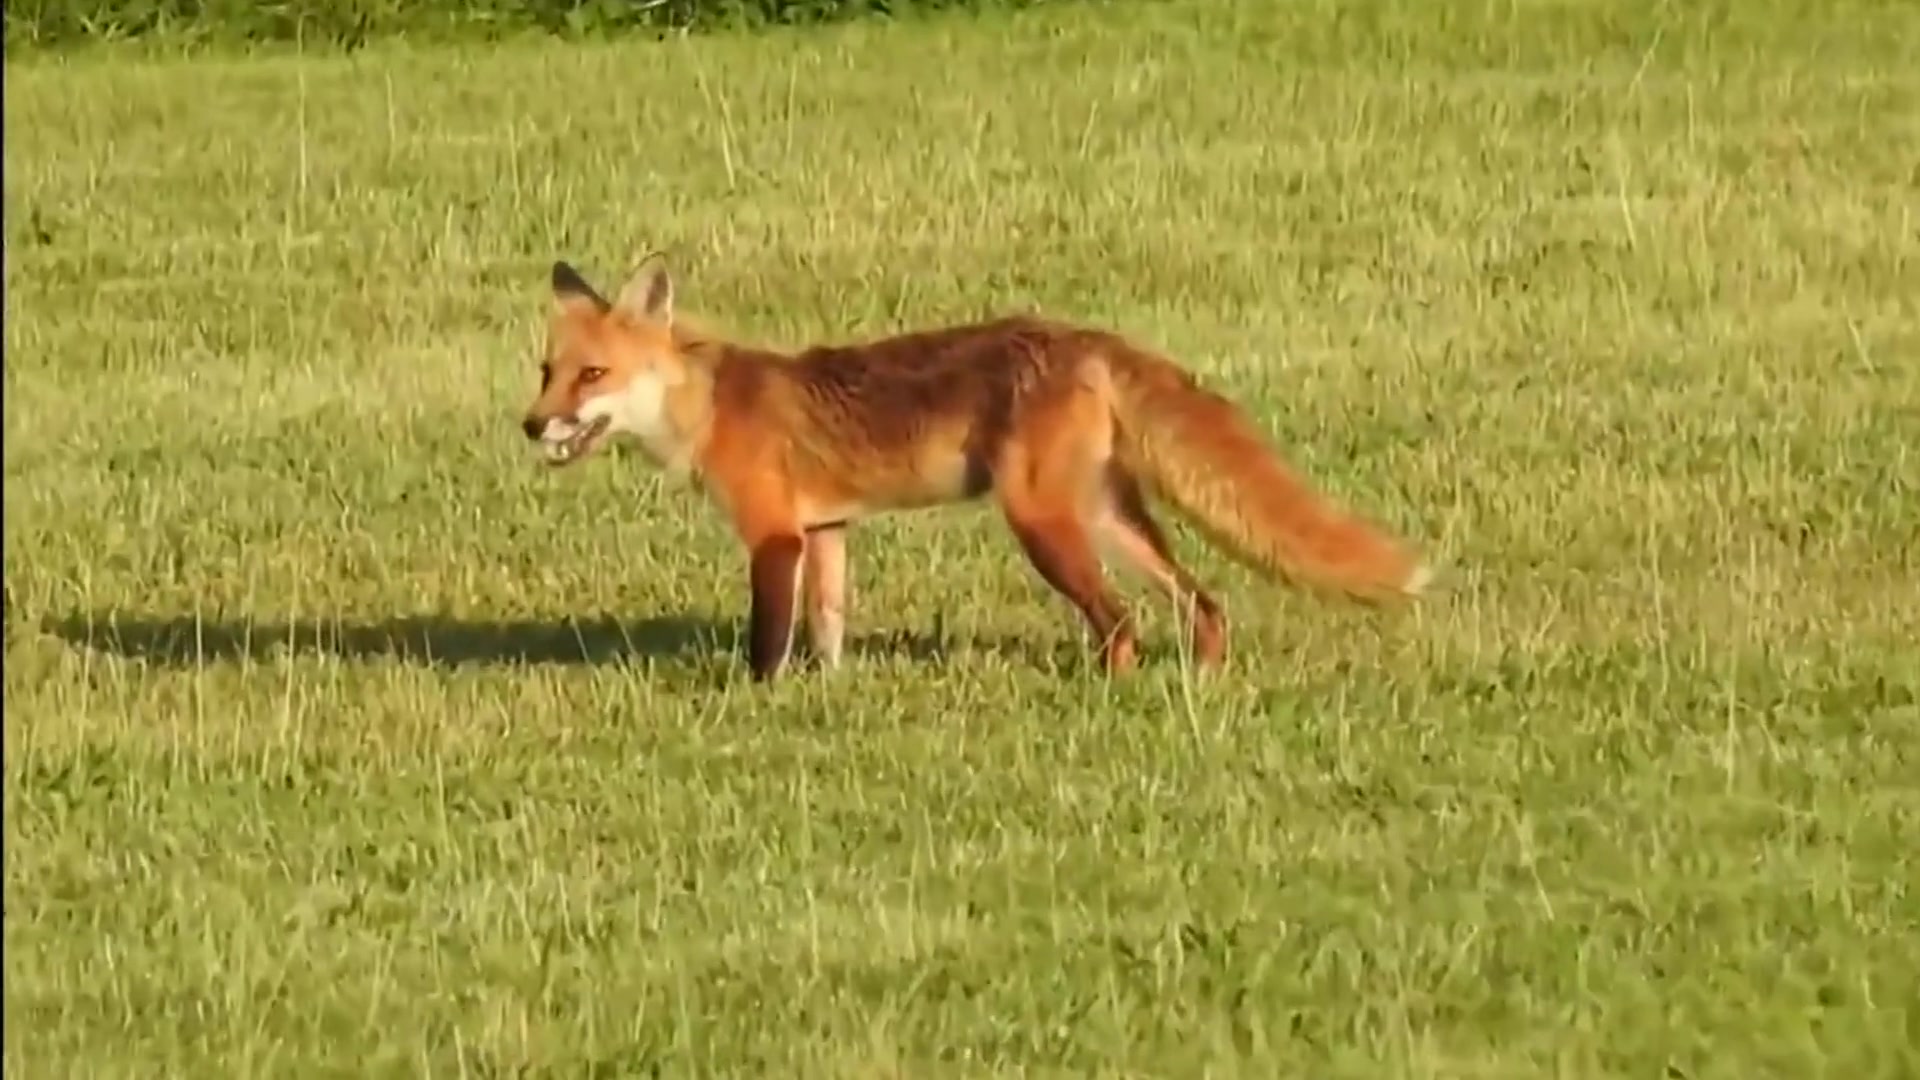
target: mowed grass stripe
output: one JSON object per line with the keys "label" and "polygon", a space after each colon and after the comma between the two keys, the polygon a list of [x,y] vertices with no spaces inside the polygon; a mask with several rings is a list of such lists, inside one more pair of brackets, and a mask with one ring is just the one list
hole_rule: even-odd
{"label": "mowed grass stripe", "polygon": [[[656,43],[369,49],[349,57],[83,57],[6,69],[6,1052],[31,1075],[701,1072],[843,1074],[1722,1075],[1913,1072],[1916,790],[1920,386],[1911,10],[1896,4],[1753,4],[1720,18],[1646,4],[1443,7],[1175,3]],[[612,278],[649,247],[673,253],[683,308],[749,339],[796,345],[1028,307],[1112,325],[1169,351],[1236,396],[1315,481],[1441,555],[1449,589],[1403,615],[1360,613],[1262,585],[1183,534],[1181,549],[1231,605],[1236,657],[1221,679],[1185,679],[1165,605],[1136,588],[1151,663],[1112,685],[1091,673],[1079,627],[984,507],[878,521],[856,531],[850,664],[756,690],[741,677],[744,562],[713,508],[622,454],[559,473],[539,469],[519,437],[551,258]]]}

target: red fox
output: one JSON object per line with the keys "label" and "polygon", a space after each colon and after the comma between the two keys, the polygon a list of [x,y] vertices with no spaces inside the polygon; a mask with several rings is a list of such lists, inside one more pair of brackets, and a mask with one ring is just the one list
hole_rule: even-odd
{"label": "red fox", "polygon": [[847,587],[847,529],[866,515],[992,496],[1038,576],[1080,610],[1109,673],[1132,668],[1138,651],[1132,621],[1103,574],[1106,558],[1138,570],[1168,594],[1190,620],[1192,657],[1202,667],[1220,663],[1227,647],[1225,613],[1196,578],[1178,563],[1145,498],[1149,490],[1168,500],[1236,558],[1272,576],[1326,586],[1369,601],[1418,595],[1434,575],[1395,541],[1312,492],[1264,443],[1255,426],[1226,399],[1200,386],[1182,367],[1114,333],[1024,315],[788,354],[729,342],[675,321],[673,277],[657,254],[647,258],[610,302],[565,261],[551,267],[552,300],[539,391],[521,426],[554,467],[579,461],[614,436],[634,441],[656,465],[697,475],[746,546],[751,586],[747,659],[754,681],[772,679],[788,660],[798,605],[804,600],[809,645],[826,667],[841,659]]}

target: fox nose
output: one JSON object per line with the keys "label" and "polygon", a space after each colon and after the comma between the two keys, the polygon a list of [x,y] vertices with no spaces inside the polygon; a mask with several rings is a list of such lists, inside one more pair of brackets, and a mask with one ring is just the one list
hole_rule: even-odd
{"label": "fox nose", "polygon": [[540,439],[546,426],[546,419],[529,415],[522,422],[521,429],[528,439],[536,441]]}

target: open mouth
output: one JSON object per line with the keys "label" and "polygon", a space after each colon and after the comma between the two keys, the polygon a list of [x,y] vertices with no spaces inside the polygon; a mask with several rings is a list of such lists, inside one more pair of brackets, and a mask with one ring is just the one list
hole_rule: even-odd
{"label": "open mouth", "polygon": [[544,444],[547,463],[552,466],[559,466],[571,463],[588,453],[604,434],[610,425],[611,417],[601,416],[577,429],[574,433],[565,439]]}

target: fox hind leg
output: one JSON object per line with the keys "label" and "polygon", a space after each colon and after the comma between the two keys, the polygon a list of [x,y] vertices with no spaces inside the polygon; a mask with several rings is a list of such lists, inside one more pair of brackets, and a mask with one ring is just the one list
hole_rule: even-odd
{"label": "fox hind leg", "polygon": [[1112,450],[1112,413],[1098,382],[1075,380],[1051,395],[1027,403],[1003,451],[996,470],[1002,512],[1027,557],[1043,580],[1080,610],[1099,646],[1103,668],[1115,674],[1133,668],[1137,655],[1137,642],[1132,620],[1118,594],[1109,586],[1094,538],[1097,508],[1102,500],[1102,481]]}
{"label": "fox hind leg", "polygon": [[1171,596],[1189,625],[1193,662],[1204,667],[1218,665],[1226,655],[1227,631],[1224,613],[1210,593],[1174,556],[1169,538],[1151,514],[1136,478],[1115,465],[1108,470],[1109,505],[1100,521],[1100,538],[1107,548]]}
{"label": "fox hind leg", "polygon": [[1131,620],[1121,602],[1105,581],[1101,563],[1085,525],[1079,518],[1064,516],[1051,517],[1012,510],[1007,512],[1008,522],[1026,555],[1043,579],[1081,611],[1100,647],[1103,665],[1110,672],[1122,672],[1133,667],[1138,650]]}

